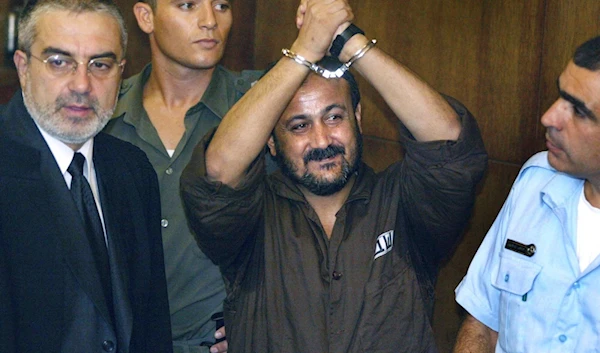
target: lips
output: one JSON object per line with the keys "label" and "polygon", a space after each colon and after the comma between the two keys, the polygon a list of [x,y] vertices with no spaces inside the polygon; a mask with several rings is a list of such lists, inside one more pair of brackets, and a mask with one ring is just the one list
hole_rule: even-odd
{"label": "lips", "polygon": [[79,111],[83,111],[90,110],[91,108],[87,106],[74,106],[70,105],[72,106],[65,106],[66,109],[74,110]]}
{"label": "lips", "polygon": [[319,166],[321,167],[330,165],[334,165],[337,164],[338,160],[342,158],[341,155],[337,155],[335,156],[334,156],[317,160],[312,160],[308,162],[311,163],[315,163]]}
{"label": "lips", "polygon": [[546,136],[546,145],[549,151],[549,152],[556,153],[562,151],[562,148],[554,142],[552,140],[547,134]]}
{"label": "lips", "polygon": [[68,115],[71,119],[75,119],[77,120],[82,119],[86,120],[93,115],[95,111],[94,107],[90,106],[72,105],[65,105],[61,107],[67,116]]}
{"label": "lips", "polygon": [[196,44],[198,44],[204,48],[209,49],[211,49],[215,47],[219,44],[219,41],[215,39],[203,39],[193,42]]}

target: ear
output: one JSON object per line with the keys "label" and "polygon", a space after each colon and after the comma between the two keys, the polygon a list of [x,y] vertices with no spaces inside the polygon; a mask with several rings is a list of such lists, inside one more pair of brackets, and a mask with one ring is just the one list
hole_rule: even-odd
{"label": "ear", "polygon": [[133,11],[140,29],[147,34],[151,34],[154,30],[153,15],[153,11],[150,5],[146,3],[140,2],[136,2],[133,7]]}
{"label": "ear", "polygon": [[272,156],[275,157],[276,155],[276,151],[274,139],[272,134],[268,139],[267,144],[267,145]]}
{"label": "ear", "polygon": [[20,50],[16,50],[13,56],[13,60],[18,73],[18,75],[21,87],[25,88],[28,66],[28,58],[26,53]]}
{"label": "ear", "polygon": [[362,135],[362,108],[360,103],[358,103],[355,112],[355,118],[360,132]]}
{"label": "ear", "polygon": [[121,75],[123,74],[127,61],[126,59],[122,59],[121,63],[122,65],[120,67],[120,71]]}

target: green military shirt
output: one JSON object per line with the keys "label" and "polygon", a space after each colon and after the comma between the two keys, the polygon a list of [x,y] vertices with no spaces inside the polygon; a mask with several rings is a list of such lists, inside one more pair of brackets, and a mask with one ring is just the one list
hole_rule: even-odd
{"label": "green military shirt", "polygon": [[185,132],[171,157],[162,143],[143,106],[143,88],[150,75],[152,65],[147,65],[140,73],[124,81],[122,85],[114,117],[105,129],[108,133],[136,145],[146,153],[158,176],[160,187],[162,216],[161,223],[171,318],[173,340],[178,344],[185,343],[196,345],[203,341],[214,341],[215,324],[210,318],[212,314],[222,310],[222,302],[225,297],[224,285],[218,268],[200,251],[187,224],[179,191],[179,181],[181,173],[187,164],[196,145],[208,131],[219,123],[224,115],[260,75],[260,71],[244,71],[240,73],[234,73],[220,66],[215,69],[212,79],[200,102],[188,110],[185,117]]}

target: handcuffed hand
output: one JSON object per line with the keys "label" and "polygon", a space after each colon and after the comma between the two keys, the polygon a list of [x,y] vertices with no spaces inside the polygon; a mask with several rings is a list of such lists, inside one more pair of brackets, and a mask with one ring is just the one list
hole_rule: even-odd
{"label": "handcuffed hand", "polygon": [[296,24],[299,30],[298,36],[291,48],[292,51],[301,55],[311,62],[315,62],[321,59],[328,51],[336,35],[342,32],[350,23],[354,16],[347,0],[301,0],[296,16]]}

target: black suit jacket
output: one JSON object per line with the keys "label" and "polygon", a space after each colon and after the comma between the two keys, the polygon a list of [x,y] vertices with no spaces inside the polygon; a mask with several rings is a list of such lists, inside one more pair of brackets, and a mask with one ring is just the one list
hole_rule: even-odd
{"label": "black suit jacket", "polygon": [[109,244],[115,313],[114,323],[109,314],[99,276],[94,266],[91,248],[85,237],[83,226],[65,181],[51,152],[25,108],[20,90],[7,105],[0,119],[0,352],[7,353],[51,352],[86,353],[99,352],[160,353],[172,351],[170,325],[160,226],[160,204],[157,177],[144,153],[130,144],[101,133],[95,137],[93,158],[99,186],[100,198]]}

